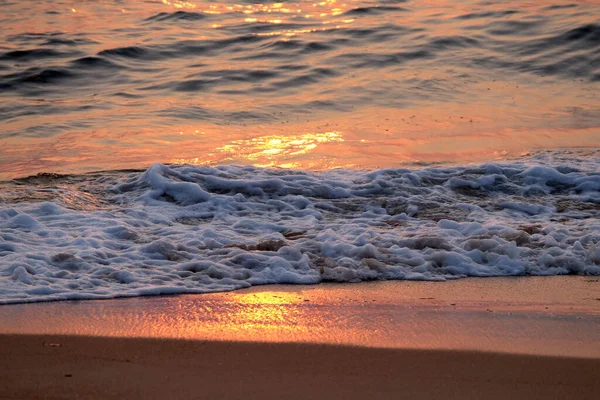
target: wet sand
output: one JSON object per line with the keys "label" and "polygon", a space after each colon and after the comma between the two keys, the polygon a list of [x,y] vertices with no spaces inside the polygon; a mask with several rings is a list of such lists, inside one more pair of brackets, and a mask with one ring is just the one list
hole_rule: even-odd
{"label": "wet sand", "polygon": [[593,277],[522,278],[467,279],[443,283],[402,281],[308,286],[267,286],[227,293],[89,301],[76,301],[0,306],[0,398],[385,398],[561,398],[594,399],[600,397],[600,299],[600,279]]}
{"label": "wet sand", "polygon": [[392,348],[471,350],[559,356],[600,357],[600,346],[590,346],[600,341],[600,281],[597,277],[557,276],[551,277],[493,278],[474,278],[443,282],[386,281],[354,284],[290,285],[271,285],[230,292],[212,294],[129,298],[93,301],[73,301],[12,305],[0,307],[0,333],[164,338],[221,341],[301,342]]}

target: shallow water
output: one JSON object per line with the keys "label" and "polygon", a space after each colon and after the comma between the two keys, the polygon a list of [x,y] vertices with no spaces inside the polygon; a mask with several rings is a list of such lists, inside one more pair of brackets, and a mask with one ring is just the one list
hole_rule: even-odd
{"label": "shallow water", "polygon": [[600,68],[600,7],[597,1],[523,1],[501,2],[477,1],[343,1],[264,3],[224,1],[2,1],[0,23],[0,180],[43,172],[78,173],[95,170],[147,167],[150,163],[247,164],[321,170],[336,167],[372,168],[440,162],[459,163],[500,159],[542,148],[596,146],[600,141],[599,119]]}
{"label": "shallow water", "polygon": [[164,1],[47,1],[2,3],[0,46],[0,302],[5,303],[220,291],[273,283],[352,282],[377,279],[445,280],[473,276],[600,274],[600,102],[600,5],[594,1],[576,2],[403,1],[289,2],[272,4]]}

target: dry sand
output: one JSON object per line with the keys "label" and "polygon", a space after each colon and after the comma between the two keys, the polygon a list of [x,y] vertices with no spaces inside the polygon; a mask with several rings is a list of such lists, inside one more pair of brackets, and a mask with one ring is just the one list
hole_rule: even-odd
{"label": "dry sand", "polygon": [[218,294],[0,306],[0,398],[141,398],[335,398],[528,399],[599,399],[600,395],[600,279],[587,277],[513,278],[471,279],[442,283],[418,282],[379,282],[353,285],[269,286]]}
{"label": "dry sand", "polygon": [[53,399],[167,399],[171,398],[252,399],[397,399],[598,399],[600,394],[600,360],[469,352],[363,348],[313,344],[218,342],[61,336],[18,336],[0,336],[0,349],[3,367],[0,371],[0,397],[18,399],[36,398]]}

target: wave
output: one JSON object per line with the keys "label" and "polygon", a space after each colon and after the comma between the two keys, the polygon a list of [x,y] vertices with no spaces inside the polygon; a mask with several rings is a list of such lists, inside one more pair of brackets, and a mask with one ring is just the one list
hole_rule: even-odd
{"label": "wave", "polygon": [[352,16],[368,14],[372,14],[376,15],[381,14],[385,14],[397,12],[406,12],[410,10],[401,7],[383,6],[375,6],[373,7],[360,7],[348,10],[343,14],[345,15]]}
{"label": "wave", "polygon": [[79,53],[75,52],[61,52],[53,49],[45,48],[38,48],[34,49],[24,50],[19,50],[9,51],[0,55],[0,61],[7,61],[24,62],[49,58],[62,58],[72,56]]}
{"label": "wave", "polygon": [[[375,105],[384,105],[415,91],[414,100],[429,98],[426,82],[417,86],[403,74],[410,69],[417,70],[446,65],[479,73],[483,70],[527,74],[564,79],[586,79],[594,83],[600,79],[596,66],[599,62],[600,28],[596,23],[576,24],[550,24],[551,18],[542,14],[534,18],[525,18],[513,10],[481,11],[455,16],[453,20],[469,21],[456,34],[448,35],[435,29],[434,20],[419,24],[404,24],[390,16],[412,12],[394,7],[373,7],[349,10],[355,18],[371,22],[363,25],[359,23],[329,27],[306,18],[274,23],[260,22],[224,24],[217,35],[207,35],[200,39],[180,39],[184,36],[153,35],[152,39],[121,47],[108,46],[100,50],[97,42],[86,38],[86,33],[68,34],[63,32],[27,33],[7,37],[7,42],[20,46],[0,53],[0,89],[32,97],[42,90],[45,95],[68,96],[74,88],[83,94],[103,92],[106,87],[120,86],[119,92],[156,90],[170,92],[212,91],[222,95],[269,95],[284,88],[315,87],[333,88],[340,93],[336,98],[362,102],[356,93],[369,92],[377,83],[365,70],[382,70],[398,81],[398,85],[386,89],[387,96],[371,96]],[[227,63],[246,65],[254,60],[264,60],[268,69],[279,72],[261,81],[261,87],[251,84],[231,90],[229,83],[239,78],[223,70],[222,66]],[[146,22],[202,20],[207,16],[198,12],[178,11],[173,13],[162,12],[147,18]],[[337,86],[340,77],[351,77],[359,72],[369,78],[358,88],[346,90]],[[446,101],[461,96],[452,79],[442,81],[440,87]],[[312,68],[307,76],[300,71],[278,71],[288,59],[305,69]],[[179,73],[169,73],[171,67],[188,75],[205,75],[195,78],[181,79]],[[143,23],[141,37],[156,30]],[[214,80],[205,78],[218,71],[222,72],[222,79]],[[333,71],[327,75],[313,72],[326,70]],[[187,61],[201,58],[202,64]],[[289,94],[282,90],[282,96]]]}
{"label": "wave", "polygon": [[118,69],[123,67],[102,57],[95,57],[91,56],[77,59],[71,62],[72,66],[79,69]]}
{"label": "wave", "polygon": [[173,12],[161,12],[145,19],[145,21],[152,22],[177,21],[196,21],[205,19],[207,16],[202,13],[198,12],[180,11]]}
{"label": "wave", "polygon": [[82,34],[74,34],[58,31],[56,32],[49,32],[39,33],[27,32],[14,35],[10,35],[6,37],[6,42],[21,44],[29,46],[33,45],[46,46],[67,46],[71,47],[78,46],[83,46],[97,43],[96,41],[88,38],[82,37]]}
{"label": "wave", "polygon": [[354,282],[377,279],[442,280],[467,277],[578,274],[600,275],[600,158],[596,155],[583,161],[567,156],[546,164],[539,158],[510,163],[488,163],[476,166],[441,167],[414,169],[389,169],[373,171],[333,170],[319,173],[238,166],[203,167],[155,165],[141,172],[105,172],[86,175],[45,174],[4,183],[0,214],[0,303],[5,303],[223,291],[263,284],[285,283]]}
{"label": "wave", "polygon": [[156,60],[161,58],[158,54],[151,49],[146,47],[138,46],[129,46],[127,47],[113,48],[100,51],[97,56],[106,57],[111,57],[132,59],[147,60]]}

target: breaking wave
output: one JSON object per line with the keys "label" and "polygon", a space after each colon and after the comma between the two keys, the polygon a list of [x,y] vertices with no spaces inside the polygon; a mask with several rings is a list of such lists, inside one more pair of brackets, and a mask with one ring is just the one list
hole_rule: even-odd
{"label": "breaking wave", "polygon": [[94,299],[157,294],[200,293],[231,290],[256,285],[282,283],[313,284],[326,281],[347,282],[396,279],[423,280],[442,280],[466,277],[577,274],[600,275],[600,157],[593,151],[591,157],[541,155],[509,163],[490,163],[474,166],[366,171],[334,170],[318,173],[295,170],[265,169],[247,166],[221,166],[215,167],[154,165],[142,172],[106,172],[84,175],[45,174],[1,183],[0,215],[0,303],[12,303],[72,299]]}

